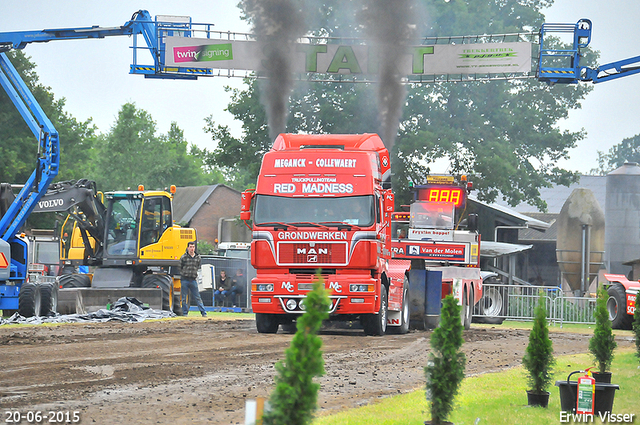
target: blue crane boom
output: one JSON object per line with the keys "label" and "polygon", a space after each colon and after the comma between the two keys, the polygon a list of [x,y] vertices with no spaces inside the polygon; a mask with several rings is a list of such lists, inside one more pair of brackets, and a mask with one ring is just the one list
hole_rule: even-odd
{"label": "blue crane boom", "polygon": [[[640,73],[640,56],[630,58],[601,65],[594,68],[580,64],[583,57],[582,50],[588,46],[591,40],[592,22],[587,19],[581,19],[575,24],[564,24],[546,23],[542,25],[540,32],[540,51],[536,76],[538,80],[553,84],[557,83],[574,84],[580,81],[598,83]],[[571,34],[573,38],[572,47],[568,49],[554,47],[557,42],[557,36],[562,34]]]}
{"label": "blue crane boom", "polygon": [[[60,145],[57,131],[11,62],[6,53],[11,50],[25,48],[28,44],[62,40],[103,38],[113,36],[133,36],[133,63],[130,68],[130,74],[143,74],[146,78],[195,79],[199,76],[212,75],[211,69],[179,67],[164,67],[164,56],[165,52],[164,37],[175,35],[191,37],[194,30],[193,25],[204,26],[200,31],[209,36],[211,24],[193,24],[190,17],[166,17],[153,19],[147,10],[138,10],[124,25],[117,27],[101,27],[97,26],[26,31],[0,32],[0,84],[38,141],[38,151],[35,169],[16,197],[12,194],[8,184],[2,184],[0,188],[0,274],[0,310],[22,310],[22,300],[28,296],[35,299],[27,299],[30,314],[37,314],[47,310],[46,306],[40,307],[40,290],[32,286],[24,291],[25,296],[21,297],[21,287],[28,283],[28,244],[25,238],[18,233],[58,173],[60,161]],[[139,49],[148,50],[153,61],[153,65],[139,65],[137,55]],[[137,35],[144,37],[145,46],[138,46]],[[43,294],[51,295],[53,289],[49,288]],[[43,298],[43,303],[49,302]]]}

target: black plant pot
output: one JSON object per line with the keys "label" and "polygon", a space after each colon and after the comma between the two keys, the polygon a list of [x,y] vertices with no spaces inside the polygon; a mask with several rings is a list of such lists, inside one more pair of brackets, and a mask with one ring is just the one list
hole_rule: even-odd
{"label": "black plant pot", "polygon": [[595,379],[596,383],[604,383],[611,384],[611,379],[612,373],[610,372],[592,372],[593,378]]}
{"label": "black plant pot", "polygon": [[547,408],[549,400],[550,393],[546,391],[539,393],[531,390],[527,390],[528,405],[531,406]]}
{"label": "black plant pot", "polygon": [[[594,414],[598,414],[606,412],[611,412],[614,400],[615,391],[619,389],[619,385],[603,383],[596,383],[595,386]],[[577,401],[577,381],[556,381],[555,385],[559,387],[561,406],[561,411],[571,412],[575,412]]]}

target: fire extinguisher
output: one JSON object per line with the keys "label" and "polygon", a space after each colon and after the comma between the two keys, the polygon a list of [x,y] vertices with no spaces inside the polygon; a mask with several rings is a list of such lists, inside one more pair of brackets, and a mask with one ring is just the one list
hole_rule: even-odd
{"label": "fire extinguisher", "polygon": [[592,376],[590,368],[585,370],[586,374],[583,376],[578,378],[577,387],[576,414],[586,414],[593,415],[594,411],[595,397],[595,380]]}

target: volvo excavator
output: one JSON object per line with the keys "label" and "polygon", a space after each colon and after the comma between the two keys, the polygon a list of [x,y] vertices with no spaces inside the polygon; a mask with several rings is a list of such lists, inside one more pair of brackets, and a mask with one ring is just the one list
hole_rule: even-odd
{"label": "volvo excavator", "polygon": [[[123,296],[134,297],[145,303],[181,314],[180,299],[179,262],[188,242],[196,240],[196,230],[191,228],[181,228],[172,221],[172,201],[175,185],[168,191],[163,190],[149,191],[140,186],[137,191],[98,192],[95,182],[87,180],[53,183],[34,208],[34,212],[47,212],[68,213],[74,222],[70,235],[65,225],[61,229],[61,259],[65,272],[59,279],[58,313],[84,312],[107,306]],[[89,266],[91,273],[78,273],[79,266]]]}

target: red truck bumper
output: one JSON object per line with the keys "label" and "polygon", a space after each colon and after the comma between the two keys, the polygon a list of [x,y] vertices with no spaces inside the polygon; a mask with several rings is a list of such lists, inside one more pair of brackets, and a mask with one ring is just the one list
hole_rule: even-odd
{"label": "red truck bumper", "polygon": [[[283,275],[268,275],[258,276],[252,280],[252,286],[251,301],[253,312],[258,313],[281,314],[304,314],[304,300],[308,292],[312,290],[314,280],[291,274]],[[329,291],[329,297],[332,303],[331,305],[330,314],[364,314],[377,312],[379,308],[379,282],[367,275],[329,275],[323,276],[325,288]]]}

